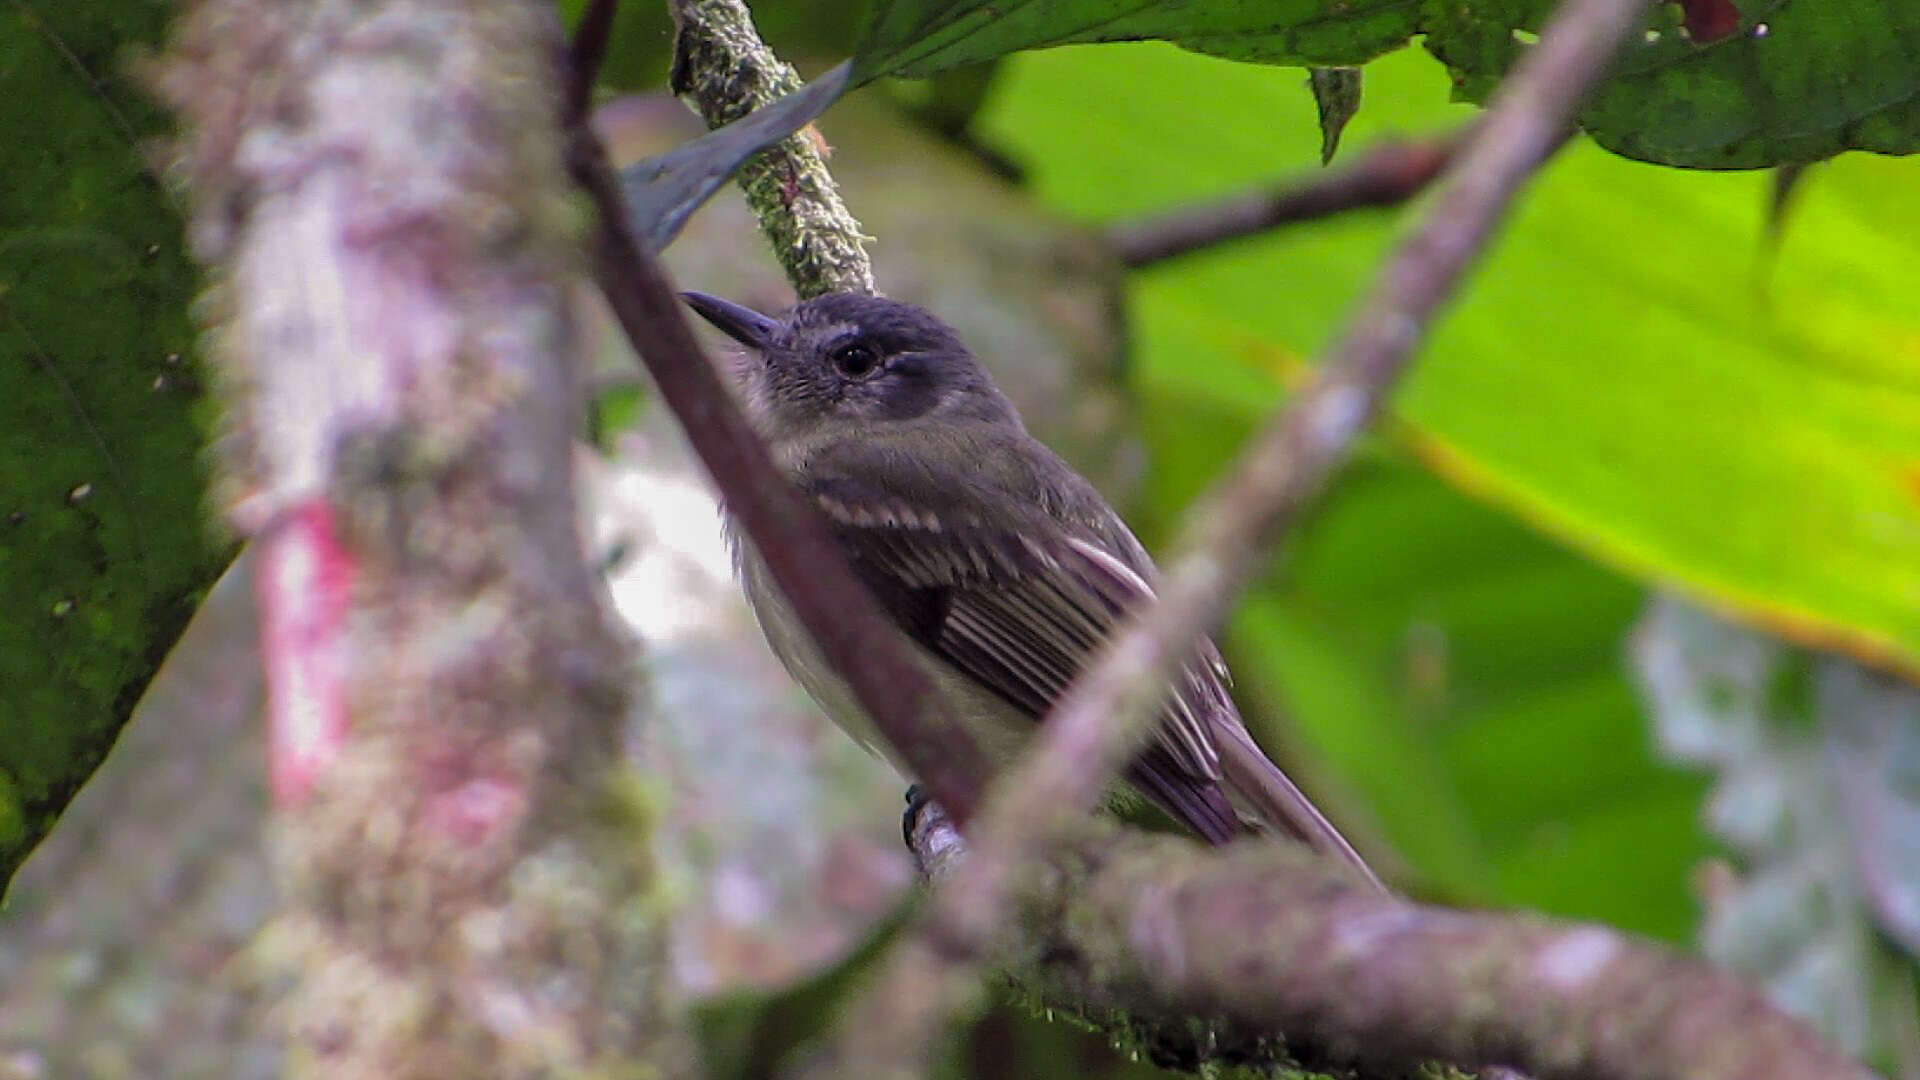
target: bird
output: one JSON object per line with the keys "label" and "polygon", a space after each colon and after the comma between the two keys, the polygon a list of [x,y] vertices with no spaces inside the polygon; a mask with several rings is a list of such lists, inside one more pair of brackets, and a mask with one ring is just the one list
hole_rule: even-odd
{"label": "bird", "polygon": [[[1039,722],[1126,616],[1153,601],[1156,567],[1140,541],[1095,487],[1026,429],[1016,409],[954,329],[922,306],[873,294],[841,291],[806,299],[777,318],[707,293],[681,293],[692,310],[743,347],[733,374],[747,414],[785,478],[825,516],[836,544],[966,728],[997,766],[1017,755]],[[1225,844],[1251,832],[1277,830],[1343,861],[1377,888],[1381,882],[1357,851],[1252,739],[1229,692],[1230,674],[1215,644],[1202,640],[1172,682],[1151,739],[1122,773],[1126,785],[1209,844]],[[857,741],[911,775],[798,621],[755,548],[726,520],[745,597],[774,654],[826,714]]]}

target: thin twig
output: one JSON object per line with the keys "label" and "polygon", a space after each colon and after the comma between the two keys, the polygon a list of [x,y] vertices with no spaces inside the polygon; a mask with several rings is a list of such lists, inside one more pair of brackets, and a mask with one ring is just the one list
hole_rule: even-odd
{"label": "thin twig", "polygon": [[1502,87],[1448,173],[1447,185],[1420,228],[1391,256],[1347,334],[1331,349],[1316,380],[1281,417],[1260,433],[1235,468],[1189,515],[1183,555],[1162,579],[1157,602],[1121,632],[1062,697],[1030,750],[1000,780],[968,834],[973,843],[967,870],[942,883],[922,920],[895,949],[874,987],[841,1026],[834,1053],[848,1076],[920,1075],[944,1021],[977,993],[977,970],[1007,921],[1019,871],[1036,864],[1052,838],[1080,809],[1091,806],[1144,739],[1167,678],[1200,636],[1219,621],[1274,539],[1318,492],[1380,407],[1408,361],[1426,324],[1451,293],[1526,179],[1562,140],[1577,106],[1644,12],[1643,0],[1569,0],[1544,30],[1539,43]]}
{"label": "thin twig", "polygon": [[841,556],[821,518],[785,481],[692,333],[683,306],[659,263],[635,244],[619,188],[601,143],[586,124],[576,124],[570,134],[569,165],[601,217],[593,243],[595,275],[622,327],[725,499],[730,514],[760,553],[801,621],[884,735],[934,797],[965,821],[989,773],[985,760],[924,673],[906,653],[904,643]]}
{"label": "thin twig", "polygon": [[561,123],[569,131],[584,122],[592,99],[592,91],[605,58],[610,41],[614,17],[618,7],[618,0],[590,0],[571,37],[563,73]]}
{"label": "thin twig", "polygon": [[[811,127],[751,157],[736,177],[786,274],[802,298],[833,291],[875,292],[876,288],[859,222],[847,211],[826,168],[817,130]],[[800,88],[801,83],[793,68],[778,59],[759,37],[743,0],[670,0],[677,28],[671,81],[674,92],[688,98],[710,128],[719,128]]]}
{"label": "thin twig", "polygon": [[1444,139],[1390,143],[1374,147],[1349,166],[1265,189],[1113,225],[1106,230],[1109,244],[1124,265],[1136,269],[1293,223],[1317,219],[1354,209],[1398,206],[1414,196],[1443,172],[1464,139],[1459,133]]}

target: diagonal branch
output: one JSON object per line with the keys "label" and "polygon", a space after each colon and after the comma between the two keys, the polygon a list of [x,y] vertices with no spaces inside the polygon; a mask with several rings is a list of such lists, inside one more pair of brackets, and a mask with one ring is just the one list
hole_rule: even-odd
{"label": "diagonal branch", "polygon": [[609,47],[618,0],[589,0],[569,43],[563,74],[561,122],[564,130],[572,130],[585,121],[592,102],[592,92]]}
{"label": "diagonal branch", "polygon": [[1182,555],[1162,581],[1157,603],[1118,635],[1061,699],[1032,748],[1003,776],[968,834],[974,848],[966,871],[943,882],[925,916],[892,955],[873,990],[843,1025],[835,1049],[849,1075],[919,1074],[944,1022],[976,995],[978,967],[1001,937],[1021,870],[1035,866],[1072,813],[1092,805],[1145,738],[1164,683],[1198,638],[1224,617],[1237,593],[1283,530],[1321,489],[1380,407],[1410,359],[1425,326],[1452,292],[1525,180],[1563,140],[1575,110],[1645,11],[1642,0],[1568,0],[1503,87],[1445,176],[1445,188],[1420,227],[1390,258],[1346,335],[1331,348],[1314,384],[1249,446],[1234,471],[1190,513]]}

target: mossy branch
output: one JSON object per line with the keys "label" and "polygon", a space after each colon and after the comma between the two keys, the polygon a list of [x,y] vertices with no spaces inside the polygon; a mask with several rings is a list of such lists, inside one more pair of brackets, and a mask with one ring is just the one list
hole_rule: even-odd
{"label": "mossy branch", "polygon": [[[1699,959],[1602,927],[1520,914],[1470,912],[1421,906],[1383,895],[1297,845],[1243,843],[1216,850],[1089,820],[1047,855],[1021,896],[1020,933],[996,959],[1025,998],[1084,1019],[1168,1066],[1198,1071],[1222,1067],[1359,1069],[1368,1077],[1443,1076],[1435,1061],[1516,1066],[1541,1079],[1736,1080],[1869,1077],[1869,1072],[1826,1044],[1809,1026],[1772,1006],[1757,989]],[[911,838],[932,878],[967,874],[967,854],[932,806]]]}
{"label": "mossy branch", "polygon": [[572,472],[582,353],[567,293],[579,275],[582,222],[564,166],[557,15],[544,0],[323,0],[295,6],[255,0],[199,0],[185,6],[155,80],[183,122],[175,175],[189,181],[196,252],[211,267],[216,293],[206,308],[229,426],[218,457],[226,517],[255,542],[282,910],[254,954],[295,976],[276,1016],[287,1027],[290,1075],[416,1078],[684,1073],[692,1068],[690,1043],[663,994],[666,936],[649,849],[647,808],[622,777],[618,739],[629,705],[630,645],[611,624],[577,534]]}
{"label": "mossy branch", "polygon": [[[824,159],[824,142],[812,125],[748,160],[736,177],[791,283],[802,299],[833,291],[876,292],[876,287],[861,228],[842,202]],[[799,75],[760,39],[743,0],[671,0],[676,32],[671,80],[673,91],[689,101],[711,129],[721,127],[800,88]]]}

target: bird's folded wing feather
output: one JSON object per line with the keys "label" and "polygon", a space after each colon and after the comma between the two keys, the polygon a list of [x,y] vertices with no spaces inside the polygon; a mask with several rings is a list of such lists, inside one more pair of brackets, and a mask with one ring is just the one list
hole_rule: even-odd
{"label": "bird's folded wing feather", "polygon": [[[898,486],[831,475],[815,477],[807,486],[857,570],[898,623],[922,645],[1036,719],[1046,713],[1123,616],[1153,597],[1143,572],[1089,533],[1082,535],[1036,513],[1031,529],[1006,519],[1003,507],[994,519],[968,505],[965,482],[941,486],[939,496],[916,501],[897,495]],[[1157,747],[1173,766],[1195,779],[1218,781],[1221,769],[1211,726],[1215,717],[1235,715],[1222,681],[1225,669],[1210,645],[1183,670],[1157,729]]]}

